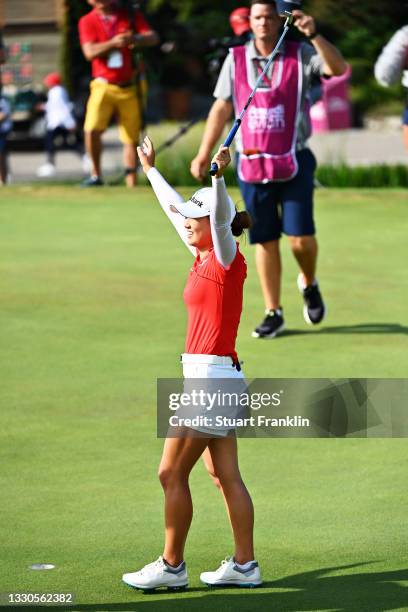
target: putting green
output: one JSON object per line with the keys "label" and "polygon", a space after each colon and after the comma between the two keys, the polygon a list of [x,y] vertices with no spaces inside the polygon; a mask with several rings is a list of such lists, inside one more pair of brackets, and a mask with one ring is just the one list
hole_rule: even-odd
{"label": "putting green", "polygon": [[[155,378],[179,376],[186,319],[181,294],[191,259],[146,187],[132,193],[116,188],[85,191],[74,188],[11,187],[3,190],[0,206],[1,358],[1,559],[0,592],[76,592],[77,610],[321,610],[351,611],[408,610],[406,440],[245,440],[240,443],[242,471],[255,502],[257,554],[266,583],[264,589],[209,591],[199,585],[199,572],[214,568],[233,548],[221,498],[199,464],[190,479],[196,511],[186,551],[191,587],[186,593],[144,595],[121,585],[121,573],[137,569],[162,553],[162,495],[156,476],[162,441],[155,438]],[[320,240],[319,279],[330,313],[320,329],[310,329],[303,321],[301,299],[296,288],[296,266],[284,242],[283,304],[289,333],[273,341],[254,341],[249,334],[262,317],[263,308],[250,245],[242,245],[250,266],[238,346],[247,377],[406,377],[408,280],[406,275],[408,215],[406,191],[322,190],[317,193],[317,217]],[[40,562],[56,564],[54,571],[34,572],[28,566]]]}

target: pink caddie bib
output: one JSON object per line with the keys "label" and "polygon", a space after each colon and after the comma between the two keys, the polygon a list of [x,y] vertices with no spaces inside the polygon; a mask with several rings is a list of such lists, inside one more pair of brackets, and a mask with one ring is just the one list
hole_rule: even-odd
{"label": "pink caddie bib", "polygon": [[[296,155],[297,121],[300,108],[303,75],[300,46],[298,43],[286,41],[284,55],[280,54],[275,64],[270,88],[257,90],[241,124],[242,146],[239,157],[238,174],[241,180],[251,183],[265,183],[273,181],[287,181],[294,177],[298,170]],[[235,69],[234,82],[234,105],[236,116],[241,112],[252,90],[248,80],[245,46],[232,48]]]}

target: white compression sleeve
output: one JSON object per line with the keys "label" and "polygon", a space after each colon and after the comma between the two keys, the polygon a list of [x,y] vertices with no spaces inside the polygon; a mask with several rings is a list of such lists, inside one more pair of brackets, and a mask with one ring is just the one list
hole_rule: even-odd
{"label": "white compression sleeve", "polygon": [[210,214],[211,231],[215,254],[220,264],[225,268],[231,265],[236,255],[237,249],[236,242],[231,229],[231,224],[232,210],[232,205],[229,200],[224,179],[223,177],[220,178],[212,177],[212,186],[214,194],[213,203]]}
{"label": "white compression sleeve", "polygon": [[173,225],[182,240],[194,257],[196,257],[196,249],[188,244],[187,241],[186,230],[184,226],[184,217],[178,213],[170,211],[170,205],[179,203],[184,201],[181,195],[171,187],[156,168],[152,168],[148,171],[147,176],[158,200],[163,210]]}

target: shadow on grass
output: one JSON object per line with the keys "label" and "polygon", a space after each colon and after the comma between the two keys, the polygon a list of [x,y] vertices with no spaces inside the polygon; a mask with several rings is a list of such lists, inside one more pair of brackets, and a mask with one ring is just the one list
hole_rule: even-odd
{"label": "shadow on grass", "polygon": [[[408,569],[390,571],[359,573],[331,576],[327,574],[356,567],[360,567],[370,563],[359,563],[350,565],[320,569],[290,576],[274,581],[264,583],[263,588],[244,590],[221,588],[214,590],[205,588],[189,589],[182,596],[164,591],[162,597],[152,600],[147,593],[140,601],[109,604],[84,604],[66,608],[72,611],[123,612],[151,611],[155,612],[198,611],[214,610],[224,612],[231,610],[265,612],[272,610],[290,612],[332,610],[338,612],[378,612],[399,609],[408,609],[408,587],[397,583],[408,580]],[[36,607],[36,609],[53,610],[61,610],[61,607]],[[198,597],[188,598],[189,593],[201,593]]]}
{"label": "shadow on grass", "polygon": [[289,329],[278,335],[274,340],[277,339],[297,335],[303,335],[312,333],[317,334],[391,334],[408,335],[408,327],[397,323],[363,323],[361,324],[323,327],[316,330],[298,329]]}

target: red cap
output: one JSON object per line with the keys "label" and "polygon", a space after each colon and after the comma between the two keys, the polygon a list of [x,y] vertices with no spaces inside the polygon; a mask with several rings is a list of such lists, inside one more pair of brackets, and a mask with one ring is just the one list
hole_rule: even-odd
{"label": "red cap", "polygon": [[240,7],[231,12],[229,19],[231,27],[233,30],[235,35],[239,36],[244,33],[250,30],[249,17],[250,9],[246,7]]}
{"label": "red cap", "polygon": [[44,85],[49,88],[56,86],[61,84],[61,78],[59,73],[55,72],[54,72],[47,75],[46,76],[43,81]]}

